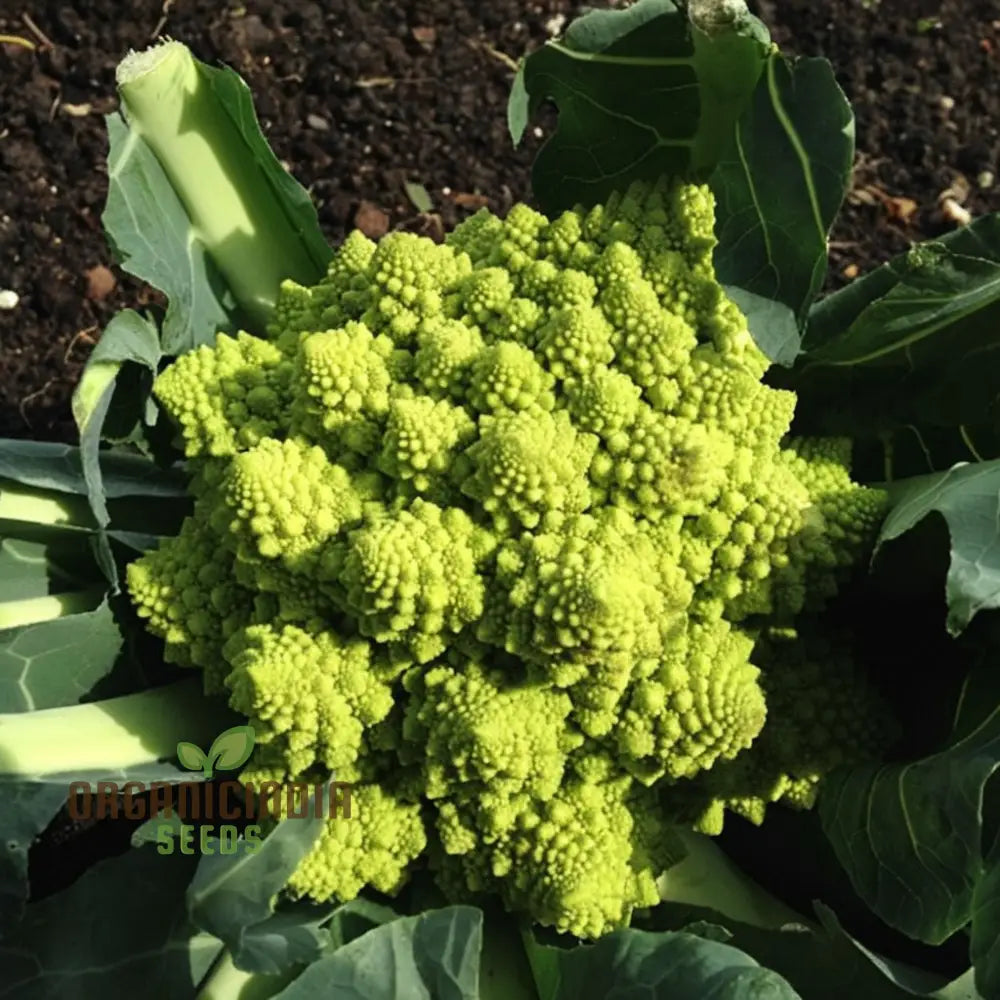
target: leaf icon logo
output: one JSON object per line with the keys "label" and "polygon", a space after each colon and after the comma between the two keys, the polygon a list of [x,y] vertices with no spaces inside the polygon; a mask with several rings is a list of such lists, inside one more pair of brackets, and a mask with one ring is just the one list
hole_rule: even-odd
{"label": "leaf icon logo", "polygon": [[240,725],[226,730],[216,737],[207,754],[196,744],[182,741],[177,744],[177,757],[181,766],[191,771],[201,771],[206,780],[211,780],[215,770],[234,770],[242,766],[249,758],[254,747],[255,735],[253,727],[246,725]]}

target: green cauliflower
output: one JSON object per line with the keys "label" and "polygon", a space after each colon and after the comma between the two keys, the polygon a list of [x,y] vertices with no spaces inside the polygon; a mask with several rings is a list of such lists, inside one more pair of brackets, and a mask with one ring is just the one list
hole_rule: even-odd
{"label": "green cauliflower", "polygon": [[[127,587],[138,610],[176,663],[204,670],[206,692],[224,692],[258,732],[259,752],[250,770],[286,780],[330,774],[359,784],[353,816],[335,819],[291,880],[290,891],[318,900],[351,898],[364,887],[394,892],[414,866],[429,865],[454,897],[489,891],[538,920],[582,937],[597,936],[654,902],[675,822],[717,830],[726,809],[759,819],[767,802],[808,807],[843,738],[875,754],[883,744],[858,734],[879,732],[882,704],[839,661],[797,672],[776,664],[819,662],[789,637],[777,659],[769,652],[801,615],[821,608],[870,550],[886,498],[850,481],[848,445],[789,436],[796,398],[761,381],[769,364],[712,271],[714,202],[704,185],[636,184],[604,204],[548,218],[521,204],[502,219],[482,209],[438,243],[409,233],[391,233],[376,243],[354,232],[335,254],[326,278],[312,289],[285,282],[265,338],[226,336],[177,360],[155,381],[156,397],[175,425],[191,471],[195,511],[178,536],[130,565]],[[818,690],[830,691],[829,709],[813,705]]]}
{"label": "green cauliflower", "polygon": [[697,830],[714,835],[721,832],[727,810],[760,826],[770,804],[779,802],[794,809],[810,809],[815,804],[823,777],[836,767],[884,758],[901,734],[886,702],[873,680],[857,667],[857,645],[848,634],[829,635],[815,619],[806,616],[797,629],[769,628],[756,640],[753,656],[761,671],[761,685],[768,703],[767,721],[751,749],[702,774],[685,791]]}

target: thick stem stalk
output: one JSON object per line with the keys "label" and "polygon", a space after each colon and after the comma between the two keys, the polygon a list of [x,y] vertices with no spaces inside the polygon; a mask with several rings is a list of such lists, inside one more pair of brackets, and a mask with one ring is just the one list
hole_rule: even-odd
{"label": "thick stem stalk", "polygon": [[790,923],[812,927],[812,923],[765,890],[739,869],[710,837],[678,827],[675,831],[685,846],[686,856],[664,872],[659,881],[661,900],[715,909],[732,919],[758,927],[776,930]]}
{"label": "thick stem stalk", "polygon": [[39,777],[47,775],[90,775],[96,772],[118,773],[121,769],[174,758],[178,741],[190,741],[204,747],[232,722],[223,703],[203,695],[200,676],[133,694],[98,702],[12,714],[0,714],[0,777]]}
{"label": "thick stem stalk", "polygon": [[197,235],[224,276],[238,303],[258,327],[263,327],[274,306],[280,282],[287,277],[309,285],[317,279],[316,268],[299,235],[280,206],[256,159],[251,155],[240,132],[187,47],[180,42],[169,41],[144,51],[130,54],[118,65],[117,83],[129,126],[152,150],[189,215]]}
{"label": "thick stem stalk", "polygon": [[0,480],[0,522],[7,521],[27,523],[32,525],[90,527],[95,527],[86,498],[73,494],[42,490]]}
{"label": "thick stem stalk", "polygon": [[197,1000],[267,1000],[277,994],[295,978],[297,969],[285,974],[272,975],[248,972],[238,969],[233,962],[229,949],[225,948],[198,994]]}
{"label": "thick stem stalk", "polygon": [[105,592],[103,588],[91,588],[83,590],[0,602],[0,630],[30,625],[71,615],[95,610],[100,604]]}

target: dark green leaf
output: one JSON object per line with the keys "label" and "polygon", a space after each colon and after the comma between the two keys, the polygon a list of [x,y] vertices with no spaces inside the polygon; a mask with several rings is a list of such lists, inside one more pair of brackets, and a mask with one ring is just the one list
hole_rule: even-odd
{"label": "dark green leaf", "polygon": [[375,903],[363,897],[359,897],[337,908],[330,919],[328,930],[332,948],[338,948],[376,927],[400,918],[398,914],[388,906]]}
{"label": "dark green leaf", "polygon": [[480,1000],[539,1000],[531,967],[526,954],[522,929],[525,920],[518,914],[508,914],[498,900],[484,906],[483,943],[480,964]]}
{"label": "dark green leaf", "polygon": [[312,806],[314,800],[311,796],[307,818],[285,818],[255,847],[247,839],[239,840],[239,850],[233,854],[205,854],[188,891],[188,907],[191,918],[195,924],[225,941],[237,966],[251,971],[274,972],[275,968],[255,968],[253,962],[272,959],[265,953],[250,946],[244,951],[243,938],[248,929],[268,919],[274,911],[275,899],[302,859],[314,845],[328,819],[323,815],[316,817]]}
{"label": "dark green leaf", "polygon": [[96,610],[12,629],[0,631],[0,712],[25,712],[76,703],[115,667],[122,645],[122,634],[109,605],[105,602]]}
{"label": "dark green leaf", "polygon": [[516,145],[530,119],[545,101],[553,101],[559,110],[558,128],[538,153],[532,173],[533,194],[548,214],[581,204],[591,206],[636,180],[653,180],[663,175],[704,178],[712,170],[760,75],[770,40],[762,23],[746,12],[710,37],[691,26],[684,8],[670,0],[640,0],[624,10],[592,10],[572,23],[562,39],[550,41],[524,59],[509,100],[508,122]]}
{"label": "dark green leaf", "polygon": [[[676,918],[677,929],[738,948],[785,978],[799,994],[811,1000],[840,1000],[852,996],[870,1000],[906,1000],[913,997],[933,997],[939,1000],[980,1000],[969,988],[971,975],[951,984],[943,977],[875,954],[846,933],[831,910],[818,902],[815,906],[821,923],[810,928],[798,923],[770,929],[744,923],[712,910],[685,912],[681,906],[660,907],[654,912],[667,927]],[[693,923],[686,922],[698,913],[702,918]]]}
{"label": "dark green leaf", "polygon": [[[122,648],[120,625],[106,603],[96,612],[68,617],[0,634],[0,713],[24,713],[119,694],[129,668],[142,679],[144,671],[133,666],[131,647]],[[106,769],[97,774],[78,769],[70,773],[23,774],[21,766],[12,775],[0,775],[0,928],[17,917],[26,895],[27,857],[29,847],[67,802],[71,782],[88,782],[93,789],[97,781],[137,782],[201,780],[169,764],[151,763],[131,767]],[[68,727],[63,738],[72,750],[75,733]]]}
{"label": "dark green leaf", "polygon": [[[78,448],[53,442],[42,442],[0,439],[0,490],[13,492],[15,485],[31,490],[83,496],[88,492]],[[70,510],[72,522],[84,527],[94,527],[95,523],[84,505]],[[60,495],[52,498],[61,502],[66,498]],[[52,520],[45,515],[39,514],[39,519]]]}
{"label": "dark green leaf", "polygon": [[[41,784],[29,781],[17,781],[0,784],[0,959],[3,954],[3,942],[9,929],[21,920],[28,897],[28,853],[31,845],[42,831],[47,827],[67,801],[67,784]],[[6,980],[0,976],[0,996],[3,996],[2,985]]]}
{"label": "dark green leaf", "polygon": [[677,860],[666,866],[658,881],[659,896],[664,902],[711,908],[733,919],[761,927],[777,928],[787,924],[805,922],[802,916],[772,895],[747,875],[720,847],[715,838],[678,827],[670,833],[677,843],[672,852]]}
{"label": "dark green leaf", "polygon": [[[875,990],[880,986],[887,997],[891,995],[916,996],[922,997],[936,995],[948,985],[941,977],[929,972],[909,966],[904,963],[887,959],[873,952],[848,934],[841,925],[835,913],[829,908],[821,904],[816,904],[816,909],[827,938],[844,960],[848,960],[849,953],[853,951],[855,958],[861,957],[865,960],[856,964],[863,974],[875,971],[883,977],[880,983],[865,976],[871,987],[864,986],[866,999],[870,994],[868,989]],[[858,983],[854,988],[860,990],[862,985]],[[888,987],[894,989],[891,994],[886,991]]]}
{"label": "dark green leaf", "polygon": [[[111,246],[124,267],[166,294],[169,302],[162,326],[162,350],[165,355],[178,355],[199,345],[213,342],[217,332],[249,327],[223,275],[195,234],[190,216],[159,161],[135,130],[130,130],[119,114],[107,116],[110,143],[109,164],[109,192],[103,220]],[[303,263],[303,272],[285,276],[309,283],[322,275],[331,253],[319,228],[315,209],[307,193],[281,165],[260,130],[249,89],[236,72],[228,68],[216,68],[197,62],[198,75],[212,93],[220,112],[233,124],[241,162],[253,165],[250,174],[261,179],[277,216],[286,223]],[[281,252],[265,245],[258,237],[252,252]]]}
{"label": "dark green leaf", "polygon": [[950,743],[941,752],[914,762],[861,766],[839,770],[827,778],[818,804],[824,828],[856,891],[882,920],[913,938],[937,945],[972,922],[973,937],[992,927],[996,912],[988,907],[981,911],[976,906],[976,894],[984,875],[982,805],[985,785],[1000,763],[1000,674],[993,665],[973,671],[967,678]]}
{"label": "dark green leaf", "polygon": [[[114,594],[118,592],[117,566],[109,539],[140,527],[162,534],[174,534],[187,510],[186,480],[181,469],[160,470],[150,459],[123,451],[101,451],[99,469],[96,450],[89,454],[80,449],[52,442],[0,440],[0,530],[23,539],[46,543],[73,532],[89,532],[94,558]],[[115,530],[107,532],[98,529],[98,518]]]}
{"label": "dark green leaf", "polygon": [[275,1000],[476,1000],[479,995],[479,958],[482,941],[482,913],[473,907],[455,906],[393,921],[371,930],[310,966],[292,983],[281,992]]}
{"label": "dark green leaf", "polygon": [[823,283],[827,264],[827,234],[847,192],[854,152],[854,117],[827,61],[818,58],[789,61],[776,52],[770,56],[749,105],[736,124],[726,151],[709,180],[717,202],[715,268],[720,281],[789,306],[801,323]]}
{"label": "dark green leaf", "polygon": [[809,433],[843,434],[894,443],[911,435],[922,436],[923,464],[892,461],[894,476],[944,469],[958,460],[1000,457],[1000,366],[996,362],[1000,316],[1000,215],[990,215],[935,242],[921,244],[818,303],[811,312],[802,356],[784,383],[800,395],[799,423]]}
{"label": "dark green leaf", "polygon": [[950,633],[957,636],[979,611],[1000,607],[1000,460],[957,466],[943,473],[917,477],[892,484],[890,490],[891,507],[883,523],[878,541],[879,546],[907,532],[933,512],[939,512],[945,519],[951,540],[950,562],[946,584],[948,613],[947,626]]}
{"label": "dark green leaf", "polygon": [[[933,268],[937,255],[954,256],[1000,264],[1000,212],[975,219],[971,224],[913,248],[817,302],[810,311],[808,326],[803,346],[806,351],[824,357],[819,352],[830,347],[832,357],[842,356],[840,345],[843,340],[848,352],[852,349],[863,352],[866,344],[858,322],[872,305],[878,302],[902,283],[936,279]],[[932,302],[921,297],[910,303],[915,316],[920,317]],[[881,349],[892,346],[892,338],[871,330],[871,336],[880,337],[872,346]],[[905,322],[903,307],[902,302],[896,311],[899,324]],[[897,298],[906,298],[897,292]]]}
{"label": "dark green leaf", "polygon": [[312,274],[288,275],[296,280],[307,282],[319,279],[325,272],[332,255],[332,251],[319,227],[317,211],[308,192],[284,167],[269,145],[260,128],[254,108],[252,93],[238,73],[226,66],[214,67],[198,61],[199,72],[208,80],[223,108],[235,124],[246,147],[246,155],[251,158],[271,189],[277,207],[287,220],[298,238],[305,256],[312,264]]}
{"label": "dark green leaf", "polygon": [[71,782],[87,782],[94,791],[97,781],[111,781],[121,785],[128,781],[150,783],[200,780],[200,776],[180,771],[169,763],[155,763],[97,773],[78,772],[11,778],[0,776],[0,940],[4,935],[4,929],[19,919],[27,896],[28,852],[32,844],[66,804]]}
{"label": "dark green leaf", "polygon": [[[6,479],[34,488],[84,496],[89,492],[84,473],[79,448],[59,443],[8,439],[0,439],[0,480]],[[113,452],[102,453],[103,488],[106,498],[143,497],[178,498],[186,496],[186,478],[180,470],[162,470],[146,458],[127,452]]]}
{"label": "dark green leaf", "polygon": [[606,935],[593,944],[567,949],[529,943],[528,951],[541,1000],[575,1000],[580,997],[642,997],[648,1000],[799,1000],[799,996],[780,975],[761,966],[745,953],[732,946],[684,932],[657,932],[628,929]]}
{"label": "dark green leaf", "polygon": [[971,930],[970,953],[975,969],[976,985],[984,997],[1000,996],[1000,853],[995,849],[988,861],[986,871],[977,883],[973,897],[974,917]]}
{"label": "dark green leaf", "polygon": [[244,929],[240,946],[240,967],[268,975],[282,975],[313,962],[332,949],[333,945],[328,925],[339,904],[311,904],[301,901],[279,910],[264,920]]}
{"label": "dark green leaf", "polygon": [[952,991],[944,976],[923,971],[921,964],[943,961],[933,948],[913,945],[907,953],[915,966],[883,958],[847,934],[831,909],[815,900],[835,901],[857,933],[874,934],[880,948],[891,950],[912,945],[903,935],[890,932],[846,886],[836,857],[815,816],[787,811],[770,813],[761,831],[729,830],[722,839],[726,847],[741,853],[753,868],[754,841],[761,851],[756,877],[780,871],[787,874],[787,881],[769,879],[766,883],[784,894],[799,897],[802,914],[772,896],[723,850],[718,839],[688,832],[682,834],[688,855],[668,868],[658,881],[662,903],[633,923],[642,929],[660,931],[683,930],[733,945],[785,978],[807,1000],[837,1000],[854,995],[869,1000],[903,1000],[907,997],[930,995],[951,1000],[977,1000],[972,993],[963,996],[960,984]]}
{"label": "dark green leaf", "polygon": [[[173,499],[188,498],[187,475],[181,468],[162,469],[145,457],[122,451],[106,451],[101,454],[102,486],[105,497],[110,500],[132,498],[142,498],[145,502],[152,498]],[[111,504],[111,527],[121,522],[115,516],[116,508]]]}
{"label": "dark green leaf", "polygon": [[513,140],[515,146],[520,143],[531,116],[531,100],[524,81],[524,61],[522,60],[518,65],[509,96],[506,112],[508,131]]}
{"label": "dark green leaf", "polygon": [[[105,1000],[110,996],[156,996],[186,998],[194,996],[198,985],[221,950],[220,941],[198,932],[184,918],[184,891],[196,859],[180,854],[165,858],[148,846],[96,865],[65,891],[28,906],[22,923],[0,942],[0,997],[4,1000]],[[102,910],[94,912],[98,900]]]}
{"label": "dark green leaf", "polygon": [[164,526],[160,533],[155,535],[140,532],[118,531],[108,531],[108,537],[124,546],[130,550],[129,557],[130,561],[136,555],[150,550],[159,546],[162,542],[164,536],[170,536],[176,533],[180,523],[172,531],[169,526]]}

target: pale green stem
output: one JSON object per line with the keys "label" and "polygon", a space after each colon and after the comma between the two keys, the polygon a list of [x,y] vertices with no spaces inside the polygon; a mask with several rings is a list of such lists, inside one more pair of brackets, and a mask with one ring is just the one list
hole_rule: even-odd
{"label": "pale green stem", "polygon": [[201,676],[105,701],[16,713],[0,714],[0,777],[40,777],[46,775],[89,775],[95,772],[116,772],[122,769],[175,758],[177,742],[190,741],[204,747],[232,722],[223,702],[203,695]]}
{"label": "pale green stem", "polygon": [[713,909],[732,919],[761,928],[778,929],[789,924],[815,926],[811,922],[769,893],[738,868],[711,837],[680,828],[676,828],[687,853],[681,861],[666,870],[659,880],[660,896],[665,901]]}
{"label": "pale green stem", "polygon": [[0,521],[11,521],[42,525],[93,527],[94,523],[85,498],[74,494],[38,490],[17,484],[0,481]]}
{"label": "pale green stem", "polygon": [[93,610],[98,607],[105,592],[104,588],[90,588],[85,590],[6,601],[0,601],[0,630],[24,626]]}
{"label": "pale green stem", "polygon": [[230,951],[226,947],[197,995],[196,1000],[267,1000],[277,994],[295,978],[297,970],[285,974],[275,975],[248,972],[238,969],[233,962]]}
{"label": "pale green stem", "polygon": [[268,181],[231,118],[185,44],[169,40],[150,49],[128,55],[118,66],[117,83],[129,126],[153,151],[185,208],[197,235],[225,278],[238,303],[260,328],[273,310],[280,282],[287,277],[309,285],[318,277],[306,247],[276,199]]}

